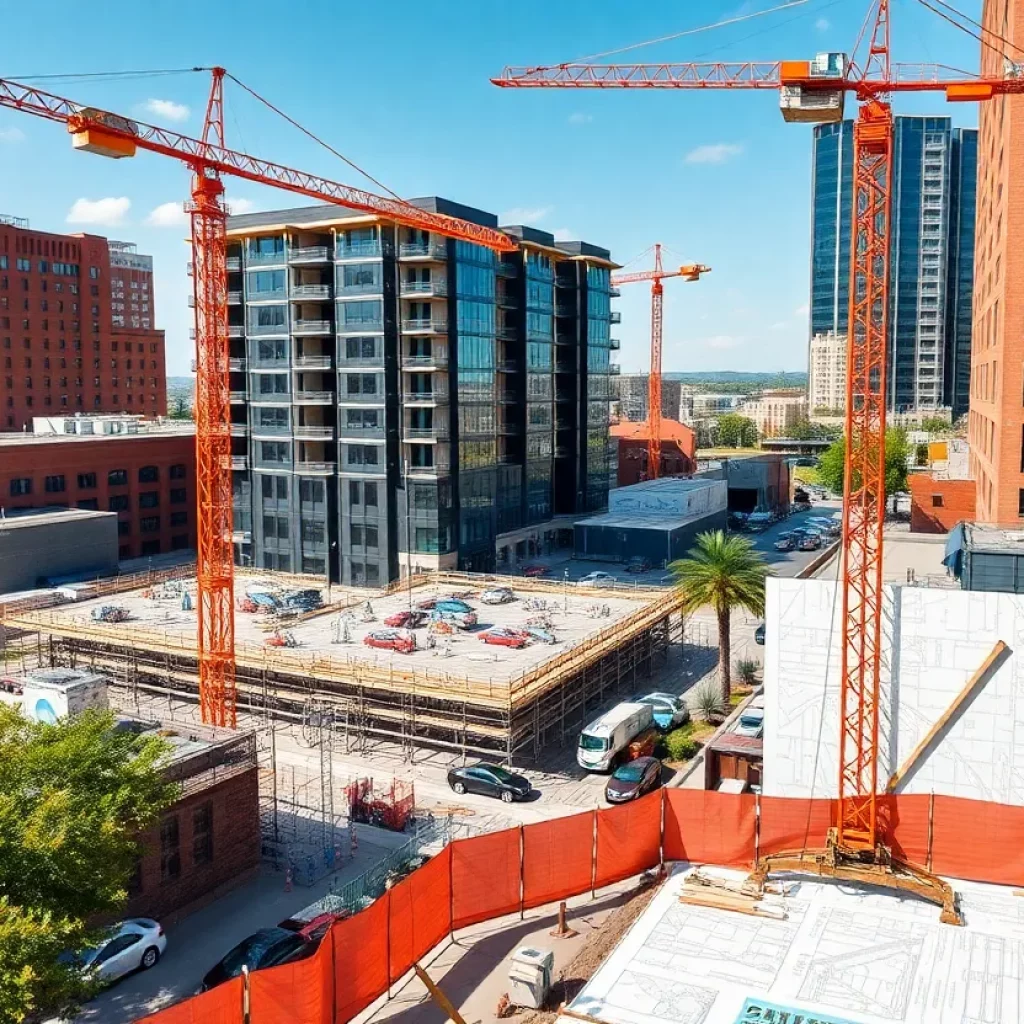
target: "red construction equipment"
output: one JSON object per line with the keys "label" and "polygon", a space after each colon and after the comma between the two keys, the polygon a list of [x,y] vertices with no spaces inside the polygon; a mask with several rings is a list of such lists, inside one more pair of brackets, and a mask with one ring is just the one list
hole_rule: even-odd
{"label": "red construction equipment", "polygon": [[681,265],[678,269],[665,271],[662,264],[661,244],[657,242],[654,246],[655,264],[653,271],[617,274],[611,275],[611,284],[616,287],[626,284],[648,280],[652,282],[651,297],[651,354],[648,387],[648,450],[647,473],[648,479],[656,479],[660,476],[661,458],[661,404],[663,313],[663,291],[662,280],[681,276],[686,281],[697,281],[703,273],[709,272],[711,268],[700,264]]}
{"label": "red construction equipment", "polygon": [[[918,871],[912,886],[892,873],[885,829],[879,827],[877,779],[882,592],[882,534],[885,493],[885,419],[893,120],[889,97],[892,92],[943,92],[949,102],[975,102],[1024,91],[1021,65],[1003,53],[1004,77],[972,75],[938,64],[893,64],[890,60],[890,0],[872,0],[861,38],[869,26],[867,57],[862,67],[842,54],[822,54],[814,61],[736,63],[597,65],[580,63],[528,68],[506,68],[493,84],[504,87],[723,89],[779,89],[783,116],[787,121],[830,122],[842,120],[844,94],[852,92],[859,105],[854,130],[854,190],[849,299],[845,474],[843,520],[843,632],[839,752],[839,816],[827,848],[812,855],[819,871],[856,877],[875,872],[874,881],[925,889],[944,906],[943,920],[959,919],[950,887]],[[994,48],[998,34],[982,28],[981,44]],[[788,860],[798,864],[809,852],[801,850]]]}
{"label": "red construction equipment", "polygon": [[473,242],[500,251],[512,251],[517,245],[500,231],[420,209],[397,198],[383,197],[225,148],[223,111],[223,68],[193,69],[211,72],[212,80],[201,139],[196,139],[76,102],[14,81],[0,79],[0,106],[66,124],[75,149],[113,158],[132,157],[140,149],[183,161],[192,172],[191,217],[194,276],[196,350],[196,422],[200,702],[202,722],[222,726],[236,726],[234,643],[232,520],[226,270],[226,216],[221,175],[231,175],[350,208],[376,214],[401,224]]}

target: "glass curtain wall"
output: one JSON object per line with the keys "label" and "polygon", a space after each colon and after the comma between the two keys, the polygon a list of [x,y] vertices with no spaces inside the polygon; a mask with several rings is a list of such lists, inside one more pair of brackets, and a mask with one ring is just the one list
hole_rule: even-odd
{"label": "glass curtain wall", "polygon": [[526,450],[526,510],[528,523],[541,522],[551,517],[553,509],[553,444],[554,430],[553,413],[554,273],[550,256],[529,249],[526,255],[526,381],[527,423]]}
{"label": "glass curtain wall", "polygon": [[606,508],[610,483],[608,451],[608,432],[609,404],[611,400],[610,367],[610,273],[607,268],[587,265],[587,376],[586,471],[586,499],[588,512]]}

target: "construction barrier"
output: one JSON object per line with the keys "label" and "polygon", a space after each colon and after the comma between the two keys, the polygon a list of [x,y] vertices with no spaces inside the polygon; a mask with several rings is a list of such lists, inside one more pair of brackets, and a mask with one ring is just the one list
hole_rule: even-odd
{"label": "construction barrier", "polygon": [[[749,868],[760,855],[822,847],[836,814],[835,801],[728,795],[697,790],[673,789],[651,794],[636,802],[454,841],[359,913],[333,924],[313,957],[239,978],[143,1019],[149,1024],[345,1024],[399,982],[414,966],[458,928],[576,896],[676,860]],[[948,877],[1024,887],[1024,808],[941,796],[901,795],[879,797],[879,827],[896,857]],[[242,1007],[247,994],[249,1011],[247,1021]]]}

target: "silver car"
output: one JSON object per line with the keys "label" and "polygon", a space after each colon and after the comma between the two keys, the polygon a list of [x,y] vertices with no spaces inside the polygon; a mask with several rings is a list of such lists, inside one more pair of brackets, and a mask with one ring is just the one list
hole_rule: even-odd
{"label": "silver car", "polygon": [[155,966],[166,949],[167,941],[163,929],[157,921],[145,918],[132,918],[115,927],[99,945],[67,958],[77,965],[83,974],[102,983],[110,983],[138,969],[148,969]]}
{"label": "silver car", "polygon": [[616,585],[618,581],[615,576],[603,571],[596,571],[578,579],[578,585],[588,587],[612,587]]}
{"label": "silver car", "polygon": [[680,696],[664,692],[654,692],[634,698],[633,703],[649,704],[652,708],[652,716],[657,726],[664,731],[668,731],[687,722],[690,716],[684,699]]}

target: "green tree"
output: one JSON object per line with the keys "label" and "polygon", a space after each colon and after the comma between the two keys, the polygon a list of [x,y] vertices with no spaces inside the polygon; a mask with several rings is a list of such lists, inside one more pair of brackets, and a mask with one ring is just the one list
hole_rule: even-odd
{"label": "green tree", "polygon": [[173,397],[170,409],[168,414],[170,419],[181,420],[191,420],[193,417],[192,409],[185,395],[179,393]]}
{"label": "green tree", "polygon": [[949,432],[952,428],[950,422],[941,417],[927,417],[921,420],[921,430],[927,432],[933,432],[944,433]]}
{"label": "green tree", "polygon": [[[115,913],[127,899],[127,886],[140,851],[140,837],[175,797],[176,787],[166,781],[162,767],[166,746],[162,740],[116,729],[113,714],[92,712],[51,725],[29,721],[15,708],[0,705],[0,979],[0,1022],[21,1021],[33,1014],[73,1004],[84,989],[73,969],[55,962],[55,950],[79,948],[96,938],[89,922],[98,915]],[[11,964],[19,965],[9,977],[7,971]]]}
{"label": "green tree", "polygon": [[718,418],[718,444],[723,447],[739,448],[744,447],[753,447],[757,444],[758,436],[756,426],[750,419],[734,413],[728,413]]}
{"label": "green tree", "polygon": [[681,594],[684,612],[691,613],[706,605],[711,605],[718,619],[719,643],[719,673],[722,701],[728,707],[730,695],[730,616],[734,608],[743,608],[758,616],[764,615],[765,579],[770,572],[762,557],[747,538],[716,531],[697,535],[695,547],[684,558],[669,565]]}
{"label": "green tree", "polygon": [[840,428],[832,425],[813,423],[807,420],[801,420],[785,431],[788,437],[798,440],[808,440],[832,438],[841,433]]}
{"label": "green tree", "polygon": [[[886,499],[907,490],[907,460],[909,449],[905,432],[900,428],[889,428],[886,432],[886,442],[885,465],[886,469],[885,488]],[[822,485],[834,493],[843,493],[846,447],[845,438],[839,438],[821,455],[818,466],[819,479]]]}

